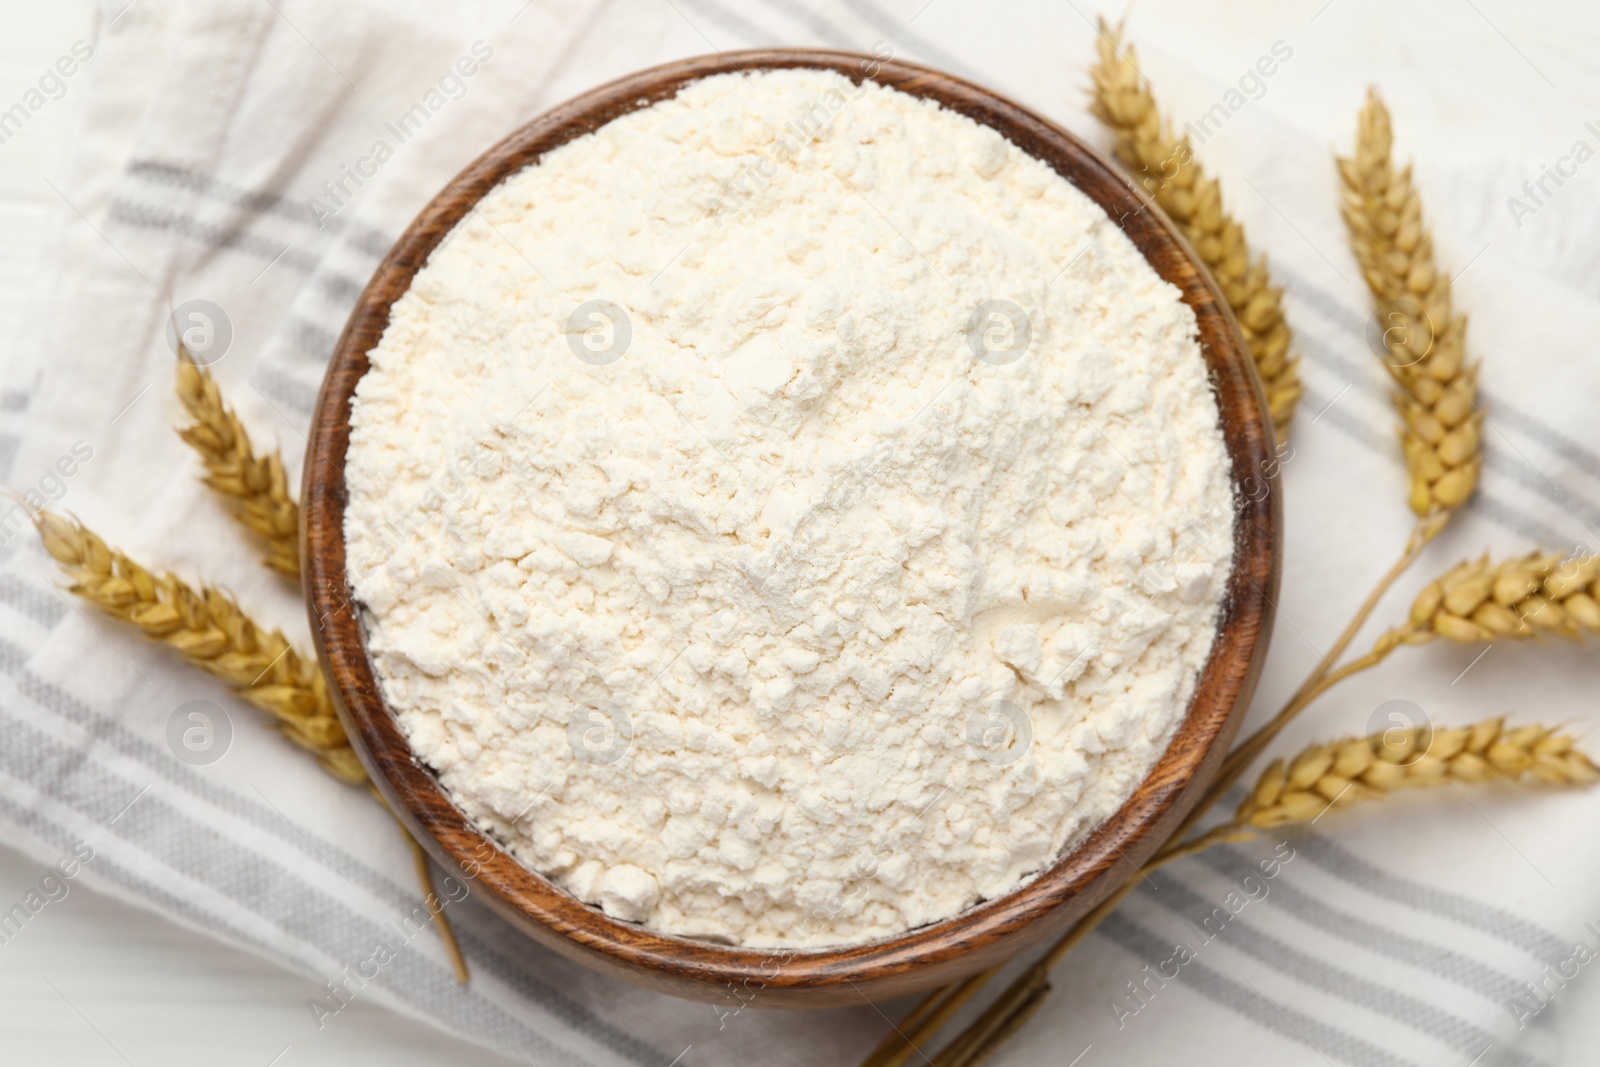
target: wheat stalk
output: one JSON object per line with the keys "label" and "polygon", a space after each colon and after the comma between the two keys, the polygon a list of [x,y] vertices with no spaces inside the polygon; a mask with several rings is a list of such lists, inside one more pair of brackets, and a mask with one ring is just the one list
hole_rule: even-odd
{"label": "wheat stalk", "polygon": [[[120,551],[109,548],[103,540],[80,523],[42,509],[31,515],[42,544],[71,580],[70,590],[109,615],[138,627],[145,635],[177,651],[186,661],[221,679],[249,704],[273,716],[281,734],[314,756],[331,775],[348,784],[367,784],[380,803],[385,802],[372,786],[338,719],[323,672],[315,661],[301,656],[277,629],[266,630],[249,619],[230,595],[214,587],[193,588],[171,574],[156,575]],[[468,971],[450,924],[439,903],[422,849],[401,825],[411,848],[423,896],[459,982],[467,982]]]}
{"label": "wheat stalk", "polygon": [[298,544],[299,508],[289,493],[283,464],[277,452],[257,457],[244,426],[223,399],[210,373],[183,353],[177,362],[177,395],[194,423],[180,430],[180,436],[201,456],[206,468],[205,483],[232,502],[237,520],[264,540],[268,549],[264,564],[297,583],[300,575]]}
{"label": "wheat stalk", "polygon": [[70,590],[109,615],[138,627],[145,635],[175,650],[188,662],[221,679],[249,704],[273,716],[281,732],[292,742],[312,754],[335,777],[354,785],[367,779],[339,721],[324,676],[314,660],[303,658],[278,631],[261,628],[248,618],[230,595],[213,587],[194,588],[170,574],[156,575],[107,543],[80,523],[42,510],[32,516],[43,545],[71,580]]}
{"label": "wheat stalk", "polygon": [[[1217,844],[1254,837],[1259,830],[1312,822],[1332,808],[1359,801],[1379,799],[1399,789],[1531,778],[1552,786],[1578,786],[1600,781],[1600,769],[1574,746],[1574,738],[1538,724],[1507,730],[1498,718],[1466,727],[1446,729],[1405,728],[1308,747],[1289,760],[1271,763],[1229,822],[1189,840],[1167,846],[1128,881],[1069,930],[1041,959],[1022,973],[968,1027],[928,1061],[935,1067],[975,1067],[1024,1023],[1048,991],[1050,970],[1129,895],[1144,873]],[[875,1049],[861,1067],[900,1067],[918,1050],[913,1042],[931,1036],[999,971],[998,966],[926,999],[901,1025],[898,1033]]]}
{"label": "wheat stalk", "polygon": [[1479,448],[1483,415],[1476,401],[1478,366],[1466,363],[1464,349],[1466,318],[1453,310],[1450,276],[1438,268],[1409,166],[1397,171],[1392,162],[1392,130],[1388,111],[1376,93],[1371,90],[1360,116],[1355,155],[1336,160],[1343,185],[1342,211],[1354,253],[1375,300],[1387,355],[1385,362],[1398,387],[1395,400],[1402,422],[1400,437],[1410,476],[1409,504],[1434,534],[1472,493],[1481,467]]}
{"label": "wheat stalk", "polygon": [[1465,319],[1452,313],[1449,281],[1434,265],[1431,239],[1422,225],[1420,201],[1412,186],[1409,168],[1396,173],[1391,162],[1392,134],[1387,111],[1373,92],[1362,114],[1355,158],[1337,160],[1344,187],[1342,206],[1356,256],[1377,302],[1388,369],[1399,387],[1394,398],[1403,419],[1399,437],[1410,475],[1409,503],[1419,518],[1398,561],[1385,573],[1330,648],[1276,716],[1228,755],[1200,811],[1213,803],[1264,750],[1280,730],[1318,696],[1350,674],[1376,664],[1401,643],[1429,640],[1416,626],[1386,634],[1372,652],[1335,670],[1335,666],[1395,581],[1405,573],[1473,491],[1482,464],[1479,449],[1483,414],[1476,404],[1477,367],[1464,361]]}
{"label": "wheat stalk", "polygon": [[1303,390],[1298,377],[1298,360],[1290,354],[1291,333],[1282,308],[1282,289],[1272,286],[1264,256],[1254,256],[1237,221],[1225,211],[1218,182],[1205,176],[1187,136],[1175,136],[1159,110],[1148,82],[1140,75],[1133,46],[1121,47],[1121,29],[1099,20],[1098,61],[1091,70],[1093,93],[1090,110],[1113,134],[1114,153],[1182,231],[1215,278],[1239,322],[1265,390],[1269,412],[1281,441]]}

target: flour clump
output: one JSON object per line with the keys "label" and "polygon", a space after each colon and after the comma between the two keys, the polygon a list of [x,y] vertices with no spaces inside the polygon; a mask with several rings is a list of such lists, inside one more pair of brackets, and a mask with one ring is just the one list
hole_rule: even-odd
{"label": "flour clump", "polygon": [[1093,201],[990,129],[923,99],[828,72],[789,70],[711,77],[562,146],[494,188],[441,243],[394,309],[352,405],[346,522],[349,570],[386,700],[456,803],[528,866],[611,915],[669,933],[749,946],[813,948],[895,935],[1014,889],[1116,811],[1166,748],[1211,648],[1233,555],[1229,465],[1191,311]]}

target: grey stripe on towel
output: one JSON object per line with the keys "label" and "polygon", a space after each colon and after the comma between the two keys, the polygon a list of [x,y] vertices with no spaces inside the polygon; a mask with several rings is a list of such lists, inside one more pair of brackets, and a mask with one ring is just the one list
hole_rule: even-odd
{"label": "grey stripe on towel", "polygon": [[[1362,977],[1305,952],[1244,922],[1229,922],[1217,937],[1235,950],[1251,956],[1308,987],[1349,1002],[1375,1014],[1385,1016],[1471,1056],[1495,1042],[1492,1035],[1467,1021],[1413,996]],[[1215,905],[1169,873],[1162,872],[1158,889],[1146,878],[1138,889],[1142,898],[1162,906],[1198,927],[1220,904]]]}
{"label": "grey stripe on towel", "polygon": [[[1291,1008],[1280,1008],[1252,986],[1243,984],[1194,959],[1183,965],[1175,981],[1282,1037],[1309,1045],[1318,1054],[1360,1067],[1418,1067],[1355,1035]],[[1095,930],[1142,960],[1163,959],[1173,952],[1170,943],[1120,912],[1113,912]]]}
{"label": "grey stripe on towel", "polygon": [[1414,882],[1377,867],[1331,839],[1316,832],[1303,832],[1294,837],[1297,852],[1328,872],[1371,894],[1453,921],[1521,948],[1539,961],[1563,960],[1571,951],[1571,945],[1522,917],[1494,906],[1464,896]]}
{"label": "grey stripe on towel", "polygon": [[[1506,1001],[1524,993],[1521,981],[1443,946],[1425,941],[1336,908],[1293,885],[1281,881],[1272,886],[1272,901],[1301,921],[1366,950],[1434,974],[1493,1001]],[[1235,880],[1258,873],[1255,863],[1235,846],[1217,846],[1199,853],[1195,860],[1224,876]]]}

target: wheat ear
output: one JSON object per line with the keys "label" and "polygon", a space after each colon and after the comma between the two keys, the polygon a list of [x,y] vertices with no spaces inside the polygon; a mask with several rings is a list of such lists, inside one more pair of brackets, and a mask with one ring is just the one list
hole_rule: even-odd
{"label": "wheat ear", "polygon": [[235,413],[223,400],[210,372],[182,355],[177,362],[176,389],[179,398],[194,423],[180,430],[180,436],[201,456],[206,468],[205,484],[232,501],[237,519],[267,543],[266,566],[297,582],[300,574],[298,544],[299,508],[288,492],[285,470],[278,452],[257,457],[245,428]]}
{"label": "wheat ear", "polygon": [[1352,673],[1373,666],[1401,644],[1430,640],[1426,627],[1413,625],[1385,634],[1371,653],[1335,667],[1388,590],[1410,567],[1471,494],[1479,475],[1482,414],[1476,403],[1477,366],[1464,363],[1465,319],[1452,311],[1449,278],[1438,271],[1409,170],[1396,172],[1391,161],[1392,137],[1388,113],[1375,93],[1370,93],[1360,119],[1356,156],[1337,160],[1343,186],[1342,207],[1356,258],[1377,302],[1386,364],[1398,388],[1394,398],[1402,419],[1399,438],[1410,476],[1409,504],[1419,518],[1399,559],[1382,577],[1336,640],[1274,719],[1234,749],[1198,811],[1206,809],[1262,753],[1278,732],[1316,697]]}
{"label": "wheat ear", "polygon": [[1397,643],[1416,644],[1438,639],[1471,643],[1549,635],[1576,639],[1588,635],[1600,635],[1600,556],[1570,556],[1539,552],[1496,563],[1485,557],[1459,564],[1430,584],[1415,598],[1408,621],[1379,638],[1377,649]]}
{"label": "wheat ear", "polygon": [[248,618],[229,594],[210,586],[196,589],[170,574],[156,575],[105,542],[80,523],[42,510],[32,517],[44,547],[71,580],[70,590],[109,615],[138,627],[145,635],[175,650],[188,662],[221,679],[251,705],[273,716],[283,735],[310,753],[335,777],[354,785],[367,779],[339,721],[324,678],[315,661],[302,657],[277,630],[262,629]]}
{"label": "wheat ear", "polygon": [[1481,467],[1479,448],[1483,415],[1476,401],[1478,366],[1465,360],[1466,317],[1453,311],[1450,276],[1438,268],[1409,165],[1397,171],[1392,160],[1392,128],[1388,111],[1376,93],[1371,90],[1360,115],[1355,154],[1336,160],[1343,187],[1342,208],[1353,252],[1375,301],[1389,371],[1398,386],[1395,400],[1402,422],[1400,437],[1411,480],[1409,504],[1435,533],[1472,493]]}
{"label": "wheat ear", "polygon": [[1364,737],[1310,746],[1291,759],[1274,761],[1262,774],[1253,790],[1236,812],[1234,827],[1270,828],[1311,821],[1333,806],[1378,798],[1400,789],[1520,778],[1527,775],[1550,785],[1579,785],[1600,780],[1600,772],[1588,757],[1573,747],[1573,738],[1536,724],[1507,731],[1498,717],[1469,727],[1433,730],[1425,728],[1395,729]]}
{"label": "wheat ear", "polygon": [[1099,20],[1098,60],[1092,69],[1092,112],[1113,133],[1114,153],[1184,233],[1215,278],[1241,326],[1266,393],[1269,412],[1281,441],[1303,390],[1298,377],[1298,360],[1290,354],[1291,333],[1282,308],[1282,290],[1271,284],[1265,256],[1254,256],[1237,221],[1225,211],[1218,183],[1206,177],[1186,135],[1176,137],[1159,110],[1148,82],[1140,75],[1133,46],[1122,48],[1121,29]]}

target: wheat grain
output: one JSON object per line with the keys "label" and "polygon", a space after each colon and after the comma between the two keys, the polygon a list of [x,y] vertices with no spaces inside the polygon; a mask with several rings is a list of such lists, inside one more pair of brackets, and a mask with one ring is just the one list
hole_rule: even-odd
{"label": "wheat grain", "polygon": [[1388,111],[1375,92],[1370,92],[1360,116],[1355,155],[1336,160],[1343,185],[1342,209],[1353,251],[1374,298],[1386,356],[1384,362],[1399,388],[1394,399],[1401,418],[1400,439],[1410,475],[1409,505],[1425,522],[1430,537],[1471,494],[1481,469],[1479,446],[1483,416],[1476,400],[1478,366],[1465,361],[1466,318],[1453,310],[1450,276],[1438,268],[1409,166],[1397,171],[1392,162],[1392,129]]}
{"label": "wheat grain", "polygon": [[156,575],[106,543],[81,523],[41,510],[32,517],[44,546],[71,580],[71,590],[107,614],[132,624],[151,638],[177,651],[185,660],[221,679],[253,706],[273,716],[281,732],[292,742],[311,753],[335,777],[355,785],[367,779],[340,723],[324,677],[316,662],[302,657],[277,630],[266,630],[253,623],[228,593],[209,587],[196,589],[170,574]]}
{"label": "wheat grain", "polygon": [[224,402],[215,382],[207,370],[186,357],[177,360],[177,395],[195,423],[180,430],[180,436],[200,455],[206,466],[205,484],[231,500],[238,520],[267,543],[266,566],[295,581],[299,581],[298,505],[288,492],[284,468],[278,452],[258,457],[244,428],[234,411]]}
{"label": "wheat grain", "polygon": [[1522,778],[1525,774],[1551,785],[1588,784],[1600,779],[1600,773],[1590,759],[1573,747],[1573,739],[1544,726],[1530,725],[1507,731],[1498,717],[1467,727],[1433,730],[1424,727],[1389,730],[1366,737],[1310,746],[1288,761],[1276,760],[1266,769],[1235,815],[1233,827],[1269,828],[1312,821],[1333,806],[1380,798],[1399,789]]}
{"label": "wheat grain", "polygon": [[1180,228],[1213,275],[1240,324],[1266,393],[1269,412],[1280,440],[1284,438],[1296,404],[1303,391],[1298,374],[1298,360],[1290,354],[1291,333],[1282,308],[1282,290],[1271,284],[1265,257],[1253,256],[1239,223],[1225,211],[1218,183],[1206,177],[1186,136],[1174,136],[1169,123],[1161,115],[1148,82],[1140,75],[1133,47],[1121,48],[1121,27],[1111,27],[1103,19],[1099,21],[1098,61],[1091,70],[1093,83],[1091,112],[1113,132],[1114,153]]}

